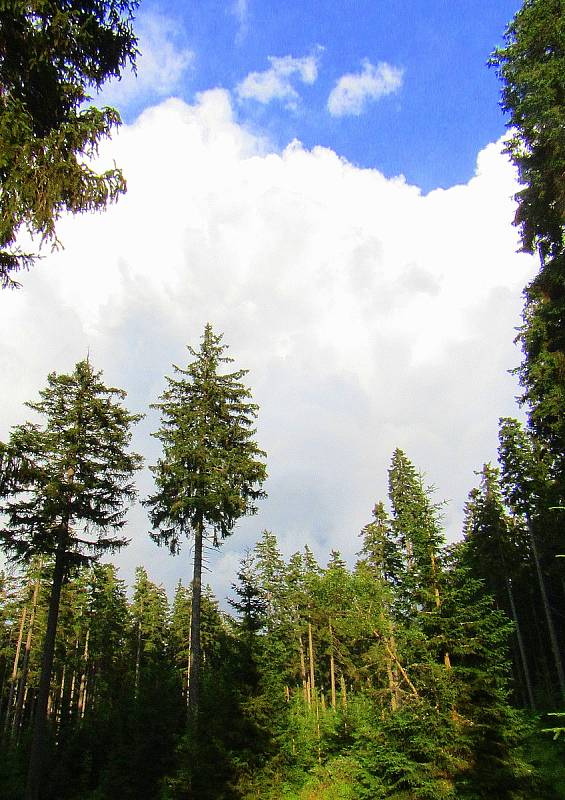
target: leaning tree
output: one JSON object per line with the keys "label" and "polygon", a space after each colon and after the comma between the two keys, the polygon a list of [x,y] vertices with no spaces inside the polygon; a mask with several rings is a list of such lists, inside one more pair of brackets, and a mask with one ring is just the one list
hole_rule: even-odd
{"label": "leaning tree", "polygon": [[141,467],[142,457],[128,451],[131,435],[131,425],[142,417],[130,414],[121,403],[125,396],[125,391],[103,385],[100,372],[95,372],[87,359],[77,364],[72,374],[50,374],[38,401],[26,405],[42,417],[42,422],[29,422],[13,428],[8,442],[0,445],[0,511],[5,521],[0,533],[3,548],[12,559],[29,563],[37,554],[50,558],[53,566],[47,625],[44,643],[31,747],[26,800],[35,800],[39,797],[47,735],[47,711],[61,590],[66,577],[74,566],[92,563],[103,554],[115,551],[128,542],[119,532],[124,524],[127,504],[136,496],[131,475]]}
{"label": "leaning tree", "polygon": [[251,391],[241,382],[248,370],[222,373],[221,366],[234,360],[224,355],[227,346],[222,343],[222,335],[214,334],[211,325],[206,324],[199,351],[188,347],[192,360],[185,369],[174,366],[176,378],[167,378],[168,387],[155,407],[161,411],[161,427],[155,435],[162,443],[163,453],[156,466],[152,467],[157,491],[146,500],[153,528],[152,537],[158,544],[167,544],[173,554],[179,553],[182,537],[194,537],[189,691],[189,708],[192,719],[196,721],[199,702],[201,573],[204,540],[208,539],[216,546],[231,533],[238,519],[257,510],[255,502],[264,495],[261,487],[266,478],[265,454],[254,441],[257,406],[250,401]]}

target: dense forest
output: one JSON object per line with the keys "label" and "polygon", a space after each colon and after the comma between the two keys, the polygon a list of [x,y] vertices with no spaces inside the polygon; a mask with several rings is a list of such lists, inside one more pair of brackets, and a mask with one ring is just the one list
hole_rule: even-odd
{"label": "dense forest", "polygon": [[[266,455],[255,440],[257,414],[243,368],[232,371],[223,338],[207,325],[185,368],[175,367],[159,400],[161,457],[153,467],[154,493],[145,498],[154,541],[176,553],[187,539],[194,552],[193,577],[178,585],[171,599],[140,565],[132,588],[123,584],[110,555],[128,544],[124,532],[127,508],[137,496],[135,477],[143,458],[130,450],[132,429],[141,417],[126,410],[124,390],[107,386],[88,357],[67,374],[51,373],[37,400],[28,402],[34,420],[14,427],[7,442],[0,442],[0,534],[7,565],[0,574],[0,796],[5,800],[279,800],[483,800],[558,800],[565,797],[562,724],[565,705],[565,255],[564,168],[565,17],[562,0],[526,0],[491,59],[503,83],[503,106],[512,124],[507,149],[520,174],[516,221],[525,251],[539,253],[540,271],[525,291],[524,319],[518,335],[524,358],[518,372],[527,421],[500,419],[497,464],[478,465],[476,485],[470,488],[460,540],[448,545],[442,523],[442,501],[401,448],[391,453],[387,498],[367,498],[367,525],[342,535],[358,538],[357,561],[349,566],[335,549],[322,566],[308,547],[284,559],[274,532],[263,531],[235,574],[227,613],[201,580],[206,547],[219,547],[242,517],[256,512],[267,473]],[[86,175],[76,160],[118,121],[107,108],[101,117],[91,108],[82,127],[79,110],[87,86],[98,86],[134,58],[136,41],[129,23],[135,2],[92,3],[96,31],[76,22],[66,4],[46,4],[45,42],[26,3],[0,10],[2,32],[18,30],[17,48],[4,42],[0,66],[1,140],[20,135],[45,144],[47,200],[40,213],[27,191],[43,168],[37,155],[9,183],[22,149],[1,167],[5,231],[1,230],[0,281],[13,286],[13,273],[35,258],[14,249],[17,229],[27,220],[33,231],[53,239],[55,218],[63,207],[76,211],[100,207],[123,191],[121,173]],[[30,91],[19,75],[27,57],[31,84],[45,78],[54,111],[46,115],[41,91]],[[67,36],[75,42],[50,73],[36,53],[44,46],[49,59]],[[68,187],[58,178],[61,157],[72,160]],[[110,55],[95,43],[101,34]]]}
{"label": "dense forest", "polygon": [[[223,613],[208,588],[203,591],[201,606],[201,688],[197,721],[189,712],[191,587],[179,583],[170,604],[163,588],[153,583],[145,568],[139,566],[130,595],[111,564],[74,567],[62,590],[48,710],[50,765],[42,797],[65,798],[482,798],[557,798],[563,796],[562,746],[538,728],[556,725],[542,712],[563,707],[562,673],[564,574],[557,552],[563,512],[549,508],[556,485],[545,477],[547,464],[533,458],[526,473],[524,453],[534,457],[531,437],[513,420],[503,420],[500,435],[500,469],[485,464],[468,498],[463,540],[447,547],[441,528],[441,509],[416,468],[400,449],[392,455],[388,503],[378,501],[359,537],[358,561],[351,570],[335,550],[321,567],[307,547],[284,560],[274,534],[266,530],[241,562],[230,597],[231,614]],[[26,570],[2,575],[2,797],[20,798],[35,706],[54,561],[36,555]],[[533,483],[540,501],[536,508],[526,504]]]}

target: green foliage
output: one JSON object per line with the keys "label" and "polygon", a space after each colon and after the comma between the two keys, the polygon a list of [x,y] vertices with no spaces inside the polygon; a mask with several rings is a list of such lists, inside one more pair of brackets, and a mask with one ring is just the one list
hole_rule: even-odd
{"label": "green foliage", "polygon": [[123,525],[127,502],[134,499],[136,492],[130,477],[142,464],[141,456],[126,451],[131,439],[131,426],[142,416],[129,414],[120,402],[125,396],[125,391],[106,387],[87,360],[78,363],[72,374],[49,374],[47,387],[40,392],[40,400],[26,405],[43,417],[43,425],[29,422],[13,429],[8,444],[3,446],[6,457],[0,475],[0,498],[4,499],[0,511],[5,517],[5,527],[0,533],[4,547],[11,557],[28,562],[39,554],[53,556],[62,540],[68,565],[88,563],[104,552],[116,550],[128,542],[117,534]]}
{"label": "green foliage", "polygon": [[222,364],[233,361],[223,354],[227,347],[221,343],[222,336],[213,334],[211,325],[206,324],[200,350],[188,349],[194,360],[185,368],[173,367],[178,378],[167,378],[168,387],[155,407],[161,411],[162,427],[155,435],[163,444],[163,456],[152,469],[158,491],[145,501],[155,530],[151,537],[158,543],[168,545],[173,553],[178,552],[182,535],[191,533],[200,523],[211,528],[214,543],[231,534],[236,521],[243,515],[256,513],[255,501],[264,495],[260,488],[266,477],[264,454],[253,441],[254,432],[253,421],[257,413],[257,406],[249,401],[250,392],[241,381],[247,370],[224,374],[218,371]]}
{"label": "green foliage", "polygon": [[43,240],[57,243],[55,224],[62,211],[79,212],[103,208],[126,190],[125,181],[120,170],[115,168],[98,175],[85,162],[96,153],[100,139],[107,137],[120,122],[119,114],[112,108],[85,107],[89,89],[98,90],[110,77],[117,77],[128,64],[134,65],[137,51],[131,24],[138,0],[31,0],[14,0],[0,4],[0,177],[1,199],[0,240],[0,283],[4,286],[16,285],[11,273],[34,262],[35,255],[23,253],[17,245],[18,232],[22,227]]}
{"label": "green foliage", "polygon": [[510,137],[506,148],[518,170],[519,179],[523,187],[516,196],[518,203],[516,222],[520,227],[523,249],[528,252],[539,252],[541,271],[525,291],[524,325],[519,335],[525,358],[519,370],[520,379],[525,391],[523,398],[529,405],[532,430],[549,444],[556,456],[562,458],[565,448],[565,193],[563,177],[565,171],[565,11],[562,0],[525,0],[523,6],[507,29],[505,46],[495,51],[491,61],[503,81],[502,107],[510,116]]}

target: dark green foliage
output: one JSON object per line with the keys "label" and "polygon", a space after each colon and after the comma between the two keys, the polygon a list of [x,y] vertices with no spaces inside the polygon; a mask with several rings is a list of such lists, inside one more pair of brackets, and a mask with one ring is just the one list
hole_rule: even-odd
{"label": "dark green foliage", "polygon": [[215,546],[219,546],[220,540],[231,534],[238,518],[257,511],[256,502],[265,493],[260,489],[266,478],[265,453],[255,444],[253,424],[257,414],[257,406],[249,401],[251,394],[241,381],[245,374],[245,370],[221,374],[220,367],[234,360],[224,355],[226,346],[221,343],[222,336],[214,334],[211,325],[207,324],[203,333],[200,351],[188,348],[194,360],[184,369],[174,366],[178,379],[167,378],[168,387],[155,407],[161,410],[162,427],[155,435],[163,444],[163,455],[153,470],[157,491],[145,501],[154,530],[151,536],[159,544],[166,544],[173,553],[178,553],[183,536],[194,536],[194,559],[192,591],[190,671],[189,684],[189,707],[195,720],[199,702],[201,570],[204,537],[211,538]]}
{"label": "dark green foliage", "polygon": [[194,360],[184,369],[174,366],[176,378],[167,378],[168,387],[156,407],[162,412],[162,427],[155,435],[163,444],[163,456],[153,468],[157,492],[146,501],[155,531],[152,536],[157,543],[168,545],[172,553],[178,553],[183,535],[190,535],[199,524],[209,527],[214,543],[230,535],[236,522],[242,515],[256,513],[255,502],[264,495],[260,488],[266,477],[264,454],[253,441],[254,431],[253,424],[258,407],[249,401],[250,392],[241,381],[247,370],[223,374],[218,371],[222,365],[233,360],[223,354],[226,348],[208,323],[205,329],[200,350],[188,349]]}
{"label": "dark green foliage", "polygon": [[505,46],[495,51],[491,60],[503,81],[502,107],[510,116],[511,134],[507,148],[517,168],[522,188],[517,194],[518,208],[515,221],[520,227],[523,249],[528,252],[539,252],[541,270],[525,291],[524,325],[519,335],[525,357],[519,372],[532,428],[562,461],[565,450],[565,183],[565,8],[562,0],[525,0],[522,8],[508,27]]}
{"label": "dark green foliage", "polygon": [[0,498],[5,499],[0,509],[7,520],[1,534],[4,547],[12,558],[28,562],[38,554],[53,556],[62,540],[67,566],[88,563],[107,551],[114,551],[127,542],[116,534],[124,524],[125,504],[136,496],[131,476],[141,465],[141,457],[126,450],[131,438],[130,426],[142,417],[129,414],[120,403],[126,392],[105,386],[88,361],[77,363],[73,373],[68,375],[49,374],[47,388],[40,392],[41,400],[26,405],[44,418],[44,424],[28,423],[14,428],[4,451],[10,459],[9,468],[0,472]]}
{"label": "dark green foliage", "polygon": [[4,286],[14,285],[13,272],[32,263],[36,256],[21,252],[17,244],[18,232],[22,227],[48,241],[56,242],[55,224],[62,211],[78,212],[103,208],[126,190],[121,170],[115,168],[98,175],[84,161],[95,153],[100,139],[108,136],[120,122],[119,114],[112,108],[99,109],[85,105],[90,89],[98,90],[109,78],[118,76],[128,64],[134,65],[137,49],[131,23],[138,0],[14,0],[0,3],[0,175],[1,197],[0,246],[0,283]]}
{"label": "dark green foliage", "polygon": [[9,458],[3,460],[0,476],[0,495],[5,501],[0,508],[6,519],[6,526],[0,533],[5,549],[12,558],[25,563],[40,555],[53,559],[50,597],[35,715],[26,800],[35,800],[39,795],[42,768],[50,745],[47,713],[61,592],[65,577],[73,567],[93,562],[105,552],[113,552],[127,542],[117,535],[123,525],[127,502],[136,495],[131,476],[141,465],[141,456],[127,452],[131,437],[130,426],[141,417],[129,414],[121,404],[125,392],[104,385],[88,361],[78,362],[72,375],[49,375],[47,388],[43,390],[39,401],[27,405],[44,418],[43,424],[29,423],[14,428],[8,444],[2,448]]}

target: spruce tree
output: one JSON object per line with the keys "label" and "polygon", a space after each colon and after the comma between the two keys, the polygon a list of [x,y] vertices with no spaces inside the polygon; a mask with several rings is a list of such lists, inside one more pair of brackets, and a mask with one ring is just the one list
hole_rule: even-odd
{"label": "spruce tree", "polygon": [[565,15],[562,0],[526,0],[506,30],[505,46],[496,50],[491,61],[503,81],[502,107],[509,115],[510,134],[506,148],[517,168],[521,187],[516,196],[518,206],[515,222],[520,228],[523,251],[539,254],[540,272],[525,289],[524,324],[518,336],[525,356],[518,371],[528,407],[531,428],[552,450],[561,463],[561,476],[563,481],[565,438],[565,194],[563,175],[565,171]]}
{"label": "spruce tree", "polygon": [[471,491],[465,509],[464,532],[464,542],[458,551],[460,560],[468,566],[473,577],[484,581],[486,589],[494,599],[497,607],[505,612],[514,624],[515,660],[518,686],[523,686],[525,697],[530,708],[535,709],[533,686],[530,674],[530,660],[524,636],[525,622],[529,609],[523,601],[524,589],[523,583],[525,571],[528,581],[531,577],[527,567],[530,554],[528,541],[523,527],[508,512],[504,505],[500,483],[499,470],[486,463],[480,473],[481,477],[479,486]]}
{"label": "spruce tree", "polygon": [[87,103],[89,89],[98,90],[110,77],[117,77],[128,64],[134,66],[137,54],[136,41],[131,24],[138,0],[13,0],[0,4],[0,286],[14,286],[13,272],[34,262],[36,255],[22,252],[17,245],[18,232],[22,227],[44,240],[57,243],[55,223],[63,211],[75,213],[104,207],[126,190],[122,172],[115,167],[98,175],[87,163],[88,156],[95,156],[99,140],[108,136],[121,121],[118,112],[111,108],[98,109]]}
{"label": "spruce tree", "polygon": [[528,534],[540,597],[548,635],[548,648],[551,652],[561,699],[565,700],[565,671],[562,658],[562,645],[554,618],[554,609],[563,603],[563,573],[558,574],[559,534],[555,536],[555,518],[551,509],[562,498],[559,464],[537,438],[525,431],[518,421],[510,418],[500,420],[499,441],[499,460],[501,464],[502,487],[506,502],[517,518],[521,519]]}
{"label": "spruce tree", "polygon": [[401,544],[404,562],[404,567],[398,581],[400,590],[404,592],[406,605],[406,613],[411,614],[416,610],[429,612],[440,607],[440,571],[439,556],[443,538],[438,517],[438,507],[432,503],[429,490],[424,486],[422,478],[412,463],[400,449],[396,449],[393,454],[389,471],[389,496],[392,508],[394,536]]}
{"label": "spruce tree", "polygon": [[129,414],[122,404],[126,392],[105,386],[99,374],[86,359],[78,363],[71,374],[49,374],[47,387],[40,392],[40,400],[27,405],[43,418],[43,423],[29,423],[13,428],[9,442],[3,448],[5,454],[0,475],[0,511],[5,517],[5,526],[0,532],[4,549],[14,559],[29,562],[38,554],[53,559],[52,583],[32,743],[26,800],[35,800],[39,796],[47,731],[47,708],[61,590],[65,577],[73,566],[93,562],[103,554],[115,551],[128,542],[119,532],[125,522],[126,504],[136,497],[131,475],[141,466],[141,457],[128,451],[132,426],[141,416]]}
{"label": "spruce tree", "polygon": [[250,401],[251,392],[242,382],[246,369],[222,374],[221,366],[234,360],[225,355],[226,345],[222,345],[222,336],[214,334],[211,325],[206,324],[199,351],[188,347],[192,360],[185,369],[175,366],[175,378],[167,378],[168,387],[155,407],[161,411],[161,427],[155,435],[162,443],[163,455],[152,469],[157,491],[145,501],[153,527],[152,538],[159,544],[167,545],[173,554],[178,554],[183,537],[194,537],[189,705],[195,719],[199,704],[201,580],[203,545],[206,538],[218,547],[221,540],[231,534],[240,516],[257,512],[256,501],[264,495],[260,487],[266,479],[265,455],[255,442],[253,424],[257,414],[257,406]]}

